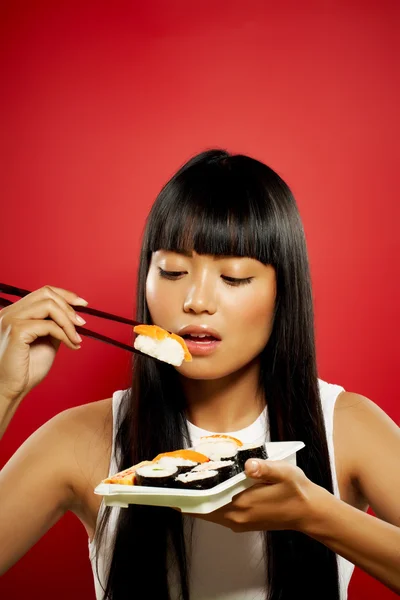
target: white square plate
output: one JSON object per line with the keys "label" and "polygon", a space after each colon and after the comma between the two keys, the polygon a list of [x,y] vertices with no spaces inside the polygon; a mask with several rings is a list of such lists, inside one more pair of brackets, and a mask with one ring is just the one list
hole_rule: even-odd
{"label": "white square plate", "polygon": [[[135,485],[129,486],[117,484],[99,484],[93,491],[97,494],[103,496],[104,502],[107,506],[117,506],[127,508],[129,504],[136,504],[179,508],[183,513],[195,513],[204,514],[209,513],[229,503],[235,495],[252,486],[256,481],[246,476],[243,471],[233,477],[207,490],[190,490],[171,488],[161,488]],[[296,466],[296,453],[305,446],[303,442],[292,441],[294,442],[269,442],[265,444],[269,460],[285,460]]]}

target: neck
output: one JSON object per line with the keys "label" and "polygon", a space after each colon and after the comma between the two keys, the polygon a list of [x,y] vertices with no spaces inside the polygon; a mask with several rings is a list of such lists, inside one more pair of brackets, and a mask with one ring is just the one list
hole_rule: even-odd
{"label": "neck", "polygon": [[238,431],[252,424],[260,414],[265,406],[265,399],[259,385],[259,376],[260,366],[257,360],[242,369],[223,378],[215,380],[198,380],[182,378],[182,383],[187,405],[187,417],[191,423],[203,429],[210,431],[224,433]]}

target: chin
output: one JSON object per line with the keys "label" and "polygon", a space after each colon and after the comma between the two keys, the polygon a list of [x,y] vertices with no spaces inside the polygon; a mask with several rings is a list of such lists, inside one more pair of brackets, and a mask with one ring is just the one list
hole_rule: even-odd
{"label": "chin", "polygon": [[179,374],[189,379],[198,380],[215,380],[224,378],[241,369],[245,365],[232,365],[229,369],[229,365],[219,366],[211,361],[202,361],[202,359],[194,359],[193,363],[183,363],[181,366],[176,368]]}

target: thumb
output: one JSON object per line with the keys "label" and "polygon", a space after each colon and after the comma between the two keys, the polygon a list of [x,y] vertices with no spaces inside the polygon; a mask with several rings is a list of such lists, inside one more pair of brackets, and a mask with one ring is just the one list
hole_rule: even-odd
{"label": "thumb", "polygon": [[288,466],[290,469],[290,465],[284,461],[276,461],[257,459],[249,459],[245,465],[245,471],[248,476],[263,482],[274,483],[280,482],[286,479],[288,475]]}

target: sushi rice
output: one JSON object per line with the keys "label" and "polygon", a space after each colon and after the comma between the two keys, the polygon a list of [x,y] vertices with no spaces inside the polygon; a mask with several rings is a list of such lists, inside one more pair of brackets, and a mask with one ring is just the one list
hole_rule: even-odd
{"label": "sushi rice", "polygon": [[195,450],[207,456],[211,461],[215,461],[227,459],[230,460],[234,460],[237,455],[238,451],[238,447],[236,443],[229,440],[217,439],[203,439],[196,447],[195,445]]}
{"label": "sushi rice", "polygon": [[239,471],[238,466],[236,461],[230,460],[222,460],[218,461],[210,461],[194,468],[192,472],[204,472],[210,470],[214,470],[218,472],[219,476],[219,483],[228,479],[236,475]]}
{"label": "sushi rice", "polygon": [[178,467],[179,474],[185,472],[189,471],[198,465],[199,463],[192,460],[187,459],[176,456],[166,456],[159,459],[156,464],[157,464],[164,468],[171,468]]}
{"label": "sushi rice", "polygon": [[134,341],[134,348],[153,357],[157,358],[162,361],[175,366],[180,366],[184,360],[184,350],[181,345],[177,341],[170,337],[166,337],[165,339],[159,340],[143,335],[138,335]]}
{"label": "sushi rice", "polygon": [[213,487],[219,483],[219,473],[215,470],[206,470],[208,471],[198,472],[192,471],[178,475],[175,479],[175,485],[181,488],[202,490],[207,489]]}

